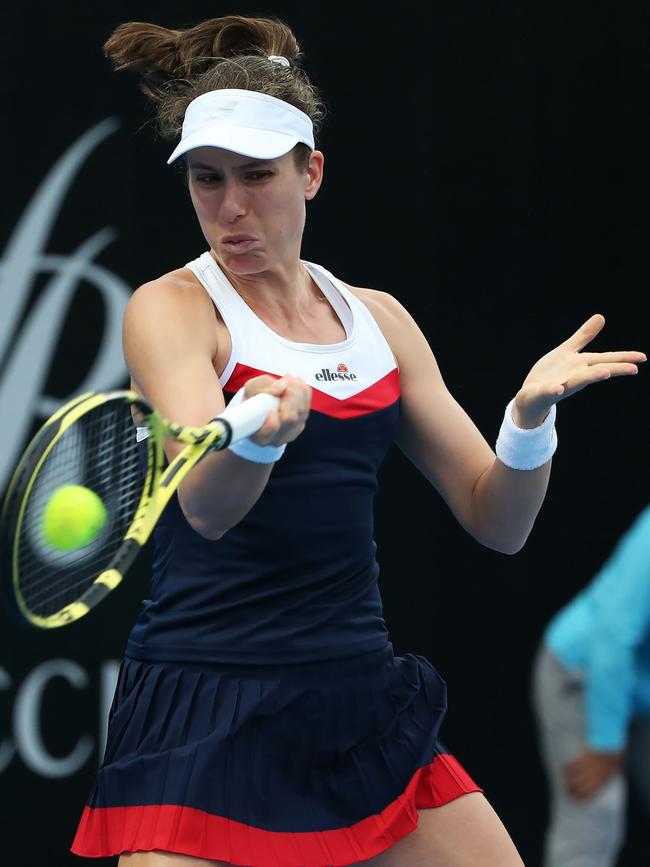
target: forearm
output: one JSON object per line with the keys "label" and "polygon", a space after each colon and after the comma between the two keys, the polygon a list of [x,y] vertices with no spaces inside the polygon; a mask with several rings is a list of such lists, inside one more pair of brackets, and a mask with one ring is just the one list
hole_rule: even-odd
{"label": "forearm", "polygon": [[194,468],[179,488],[178,495],[181,508],[187,520],[196,532],[208,539],[217,540],[241,520],[255,504],[264,490],[275,463],[259,463],[242,458],[228,450],[210,453]]}
{"label": "forearm", "polygon": [[472,533],[477,540],[488,547],[506,554],[513,554],[521,549],[529,535],[544,499],[550,475],[551,460],[535,470],[514,470],[505,465],[497,458],[476,483],[472,496]]}
{"label": "forearm", "polygon": [[[276,379],[266,375],[253,378],[234,396],[229,405],[220,415],[239,430],[240,436],[232,442],[228,450],[210,453],[192,470],[179,489],[179,503],[190,525],[205,538],[217,540],[246,516],[264,491],[274,465],[281,457],[287,443],[296,438],[305,427],[311,402],[311,389],[301,379],[289,376]],[[245,408],[261,398],[262,391],[273,396],[275,405],[268,412],[267,418],[252,437],[241,436],[244,426],[257,418],[260,410],[259,404],[249,414]],[[251,404],[246,404],[247,398],[252,398]]]}
{"label": "forearm", "polygon": [[550,475],[551,461],[557,442],[554,425],[555,419],[555,408],[545,416],[522,419],[513,400],[506,409],[495,447],[497,457],[479,478],[473,489],[472,505],[475,517],[476,535],[486,545],[504,553],[517,553],[526,542],[545,496]]}

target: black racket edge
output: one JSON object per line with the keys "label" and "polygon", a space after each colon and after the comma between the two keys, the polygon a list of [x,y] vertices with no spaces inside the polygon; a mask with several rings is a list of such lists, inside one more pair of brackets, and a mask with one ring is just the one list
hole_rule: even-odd
{"label": "black racket edge", "polygon": [[0,522],[0,599],[3,606],[13,621],[36,629],[23,615],[17,602],[13,586],[13,544],[19,512],[19,506],[38,463],[60,429],[65,412],[56,421],[48,420],[36,433],[25,450],[10,480],[3,504]]}

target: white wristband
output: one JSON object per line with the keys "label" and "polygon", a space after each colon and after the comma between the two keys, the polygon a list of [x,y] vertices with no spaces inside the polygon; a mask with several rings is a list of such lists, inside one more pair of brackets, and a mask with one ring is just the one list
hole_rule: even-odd
{"label": "white wristband", "polygon": [[555,428],[556,410],[555,403],[551,408],[545,420],[540,426],[530,429],[523,429],[516,426],[512,418],[513,398],[507,406],[502,424],[497,438],[495,451],[497,456],[502,463],[511,468],[519,470],[530,470],[538,468],[549,461],[557,448],[557,436]]}
{"label": "white wristband", "polygon": [[[242,458],[257,463],[272,463],[277,461],[281,457],[287,445],[275,446],[269,445],[263,446],[259,445],[251,440],[250,437],[246,437],[231,443],[227,449]],[[244,386],[233,397],[227,406],[234,407],[242,403],[244,399]]]}

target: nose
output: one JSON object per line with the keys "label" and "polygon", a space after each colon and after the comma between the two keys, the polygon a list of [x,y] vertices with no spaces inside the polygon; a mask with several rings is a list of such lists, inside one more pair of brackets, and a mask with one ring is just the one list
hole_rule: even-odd
{"label": "nose", "polygon": [[220,215],[224,223],[232,223],[244,215],[247,209],[246,192],[236,178],[228,178],[224,180],[222,191],[222,198],[220,206]]}

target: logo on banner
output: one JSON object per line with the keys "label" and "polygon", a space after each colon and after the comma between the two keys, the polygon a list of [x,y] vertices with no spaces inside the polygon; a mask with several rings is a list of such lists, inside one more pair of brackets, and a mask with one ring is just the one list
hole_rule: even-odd
{"label": "logo on banner", "polygon": [[[101,760],[106,742],[108,714],[118,676],[119,664],[118,660],[104,660],[97,672],[90,673],[74,659],[55,658],[44,661],[31,670],[16,687],[9,729],[0,733],[0,775],[15,761],[19,761],[36,776],[53,779],[69,777],[80,771],[94,753]],[[91,716],[97,721],[97,735],[93,736],[85,730],[89,713],[84,714],[83,722],[76,716],[65,716],[58,729],[72,735],[66,753],[54,755],[49,744],[52,739],[52,732],[46,737],[43,721],[47,703],[57,703],[60,710],[64,708],[71,689],[75,691],[88,691],[95,684],[100,694],[94,699],[100,705]],[[0,692],[13,692],[15,678],[5,669],[0,666]],[[89,701],[87,711],[91,710],[93,704]]]}
{"label": "logo on banner", "polygon": [[[121,347],[121,322],[131,289],[121,278],[94,261],[117,236],[116,229],[106,227],[94,232],[67,255],[46,253],[46,246],[63,201],[83,163],[94,149],[118,128],[116,119],[107,119],[89,130],[67,150],[52,168],[26,208],[6,245],[0,261],[0,404],[3,424],[0,428],[0,492],[4,489],[35,419],[43,420],[76,394],[92,390],[101,390],[117,386],[126,376]],[[98,291],[104,304],[104,329],[95,357],[75,393],[58,399],[43,392],[72,301],[83,282],[83,291]],[[49,276],[26,315],[25,310],[35,279],[44,274]]]}

